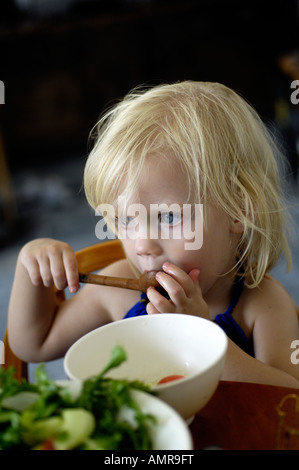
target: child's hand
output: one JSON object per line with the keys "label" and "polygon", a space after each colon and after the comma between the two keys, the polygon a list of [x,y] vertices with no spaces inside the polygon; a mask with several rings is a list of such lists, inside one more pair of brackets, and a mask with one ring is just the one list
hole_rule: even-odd
{"label": "child's hand", "polygon": [[37,239],[26,244],[22,249],[20,253],[19,259],[21,263],[27,271],[33,285],[49,287],[54,285],[61,291],[69,285],[70,292],[75,293],[79,288],[79,283],[77,263],[73,249],[66,243],[50,239]]}
{"label": "child's hand", "polygon": [[198,269],[192,269],[188,274],[184,271],[171,263],[164,263],[163,267],[163,271],[159,272],[156,277],[158,281],[168,294],[170,298],[169,300],[164,297],[154,288],[150,287],[147,291],[147,296],[149,300],[147,307],[147,314],[160,313],[184,313],[198,316],[209,319],[209,312],[208,307],[202,296],[201,288],[200,288],[198,280],[200,273]]}

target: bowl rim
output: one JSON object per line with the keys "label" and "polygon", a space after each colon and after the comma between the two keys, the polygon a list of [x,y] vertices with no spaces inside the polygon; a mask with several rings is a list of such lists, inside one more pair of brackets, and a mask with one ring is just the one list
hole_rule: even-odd
{"label": "bowl rim", "polygon": [[[141,321],[147,318],[169,318],[169,316],[181,317],[196,319],[210,325],[213,330],[218,332],[218,333],[223,342],[221,354],[216,358],[215,358],[206,366],[201,370],[201,374],[206,372],[211,369],[221,360],[225,357],[228,345],[228,340],[226,335],[219,325],[210,320],[193,315],[177,313],[160,313],[162,314],[145,315],[124,319],[127,322]],[[79,343],[86,341],[88,338],[97,334],[99,330],[113,328],[113,325],[122,321],[121,319],[96,328],[87,333],[81,337],[71,345],[64,356],[63,363],[64,370],[67,376],[72,380],[83,380],[74,376],[74,374],[70,372],[68,364],[70,356]],[[165,389],[172,386],[177,382],[186,382],[192,380],[197,374],[195,371],[182,378],[178,381],[177,380],[158,385],[153,386],[150,388],[154,391]]]}

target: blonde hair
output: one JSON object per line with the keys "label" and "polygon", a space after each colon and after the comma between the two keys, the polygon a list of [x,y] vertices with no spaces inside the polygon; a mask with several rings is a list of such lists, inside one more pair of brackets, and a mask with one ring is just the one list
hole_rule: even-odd
{"label": "blonde hair", "polygon": [[248,286],[257,287],[266,272],[272,269],[284,251],[289,269],[291,265],[291,257],[286,235],[286,210],[283,203],[280,181],[280,168],[277,162],[279,151],[270,133],[256,112],[245,100],[232,90],[218,83],[185,81],[180,83],[160,85],[149,89],[136,88],[119,103],[111,108],[99,121],[96,127],[96,141],[87,161],[84,177],[86,196],[93,209],[103,203],[115,203],[118,195],[125,190],[125,196],[130,197],[140,184],[141,173],[148,158],[155,154],[167,159],[171,155],[181,166],[186,175],[190,197],[194,198],[193,202],[204,203],[208,201],[224,211],[230,218],[242,222],[244,229],[238,247],[238,263],[243,266]]}

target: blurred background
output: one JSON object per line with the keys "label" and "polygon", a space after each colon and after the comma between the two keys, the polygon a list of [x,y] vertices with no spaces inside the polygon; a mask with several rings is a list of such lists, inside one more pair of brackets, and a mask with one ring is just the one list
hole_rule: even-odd
{"label": "blurred background", "polygon": [[[298,107],[299,93],[291,85],[294,80],[299,80],[299,0],[267,0],[115,0],[2,0],[0,8],[0,269],[0,339],[4,335],[10,291],[18,252],[23,244],[35,237],[52,237],[67,241],[75,250],[98,241],[95,235],[96,218],[87,205],[82,190],[82,174],[88,151],[88,136],[98,117],[105,107],[119,99],[135,86],[143,83],[154,84],[188,79],[218,81],[231,87],[243,95],[257,110],[263,119],[278,135],[287,155],[289,165],[286,175],[288,203],[295,222],[292,232],[292,248],[294,256],[294,267],[287,277],[283,263],[276,268],[274,273],[290,292],[299,306],[299,254],[297,232],[299,226],[298,189],[299,117]],[[55,379],[60,374],[55,367]]]}

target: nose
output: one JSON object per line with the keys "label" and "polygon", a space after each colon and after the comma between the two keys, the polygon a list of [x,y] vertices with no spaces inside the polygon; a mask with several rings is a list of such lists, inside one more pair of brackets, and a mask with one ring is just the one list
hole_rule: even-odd
{"label": "nose", "polygon": [[137,238],[135,242],[135,246],[136,254],[139,256],[158,256],[162,253],[162,249],[158,240],[147,238]]}

